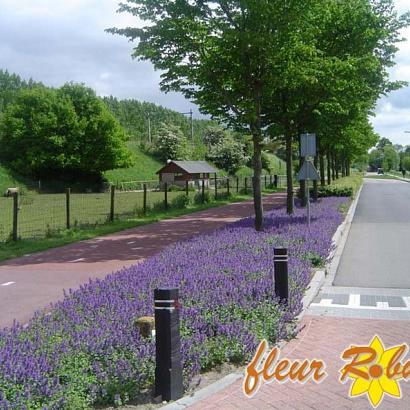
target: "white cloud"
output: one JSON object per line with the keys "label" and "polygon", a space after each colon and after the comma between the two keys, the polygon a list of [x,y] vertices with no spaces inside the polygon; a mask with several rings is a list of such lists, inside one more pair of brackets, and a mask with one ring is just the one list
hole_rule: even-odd
{"label": "white cloud", "polygon": [[[94,88],[101,95],[111,94],[120,98],[134,98],[158,103],[180,111],[188,111],[193,106],[179,94],[163,94],[159,88],[159,73],[155,71],[150,63],[133,61],[131,55],[133,45],[124,38],[104,33],[105,28],[114,26],[121,27],[141,25],[140,21],[126,13],[116,13],[120,0],[0,0],[0,67],[19,74],[25,78],[31,77],[48,85],[58,86],[68,81],[83,82]],[[398,142],[402,141],[410,136],[403,133],[405,128],[410,129],[410,88],[406,88],[381,99],[376,116],[372,121],[378,134]],[[410,42],[400,43],[400,50],[397,55],[397,66],[391,69],[392,80],[410,80]],[[396,0],[398,12],[403,13],[410,9],[410,0]],[[410,39],[410,29],[405,29],[402,35]]]}
{"label": "white cloud", "polygon": [[175,93],[165,94],[159,90],[159,75],[148,62],[137,62],[131,58],[133,45],[124,38],[106,33],[105,29],[114,26],[118,27],[137,26],[141,24],[139,20],[127,13],[117,13],[119,0],[0,0],[0,67],[19,74],[25,78],[32,78],[51,86],[59,86],[68,81],[83,82],[92,87],[101,95],[112,95],[122,98],[133,98],[157,103],[181,111],[187,111],[192,107],[196,113],[196,108],[181,95]]}

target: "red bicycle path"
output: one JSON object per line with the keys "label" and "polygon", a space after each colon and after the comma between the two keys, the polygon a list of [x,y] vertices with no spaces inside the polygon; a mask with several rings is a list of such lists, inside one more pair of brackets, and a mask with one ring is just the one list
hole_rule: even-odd
{"label": "red bicycle path", "polygon": [[[288,382],[281,384],[274,381],[268,384],[262,384],[259,390],[252,398],[248,398],[244,395],[242,386],[243,382],[243,377],[231,385],[186,408],[190,410],[252,410],[256,409],[301,410],[331,410],[353,409],[358,410],[373,409],[366,395],[350,398],[349,393],[352,381],[350,379],[344,384],[339,381],[340,371],[347,362],[341,359],[342,352],[352,345],[361,346],[368,346],[375,335],[380,336],[386,349],[404,343],[410,344],[410,327],[408,321],[394,320],[375,320],[314,316],[305,316],[301,323],[302,330],[295,339],[286,344],[281,353],[280,358],[286,358],[292,360],[319,359],[325,361],[327,376],[319,385],[310,380],[303,384]],[[392,409],[408,410],[410,406],[410,381],[399,381],[402,396],[399,400],[386,394],[377,409],[381,410]]]}
{"label": "red bicycle path", "polygon": [[[253,201],[244,201],[209,209],[111,234],[10,260],[0,264],[0,327],[9,326],[16,320],[22,323],[26,323],[36,310],[47,308],[50,303],[63,299],[63,290],[74,289],[94,278],[102,278],[111,273],[138,263],[162,250],[166,246],[204,232],[211,231],[226,224],[254,214]],[[265,210],[285,203],[285,193],[276,193],[263,198]]]}

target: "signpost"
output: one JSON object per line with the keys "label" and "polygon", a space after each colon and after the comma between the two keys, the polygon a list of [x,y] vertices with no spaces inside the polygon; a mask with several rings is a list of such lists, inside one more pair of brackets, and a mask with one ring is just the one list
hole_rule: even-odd
{"label": "signpost", "polygon": [[310,196],[309,181],[315,181],[319,180],[319,175],[313,163],[313,159],[316,155],[316,134],[301,134],[301,156],[305,158],[302,166],[297,176],[297,181],[306,180],[307,198],[307,210],[308,224],[310,228]]}

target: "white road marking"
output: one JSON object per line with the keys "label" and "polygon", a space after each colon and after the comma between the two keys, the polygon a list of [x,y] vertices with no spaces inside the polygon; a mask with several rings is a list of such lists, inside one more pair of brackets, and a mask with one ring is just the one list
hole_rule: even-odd
{"label": "white road marking", "polygon": [[382,309],[388,309],[389,307],[389,306],[388,302],[376,302],[377,306],[377,308]]}
{"label": "white road marking", "polygon": [[[338,308],[348,309],[367,310],[373,310],[404,311],[410,311],[410,306],[408,307],[390,307],[366,306],[353,306],[337,304],[332,304],[329,306],[324,305],[327,307]],[[313,303],[309,306],[316,307],[323,307],[325,306],[319,303]]]}
{"label": "white road marking", "polygon": [[134,244],[135,242],[136,241],[131,241],[126,243],[129,245],[130,244]]}
{"label": "white road marking", "polygon": [[334,300],[330,299],[322,299],[319,304],[316,305],[321,306],[332,306],[332,301]]}
{"label": "white road marking", "polygon": [[351,294],[349,295],[349,299],[348,306],[351,307],[360,307],[360,295],[356,294]]}
{"label": "white road marking", "polygon": [[404,302],[409,309],[410,309],[410,297],[408,296],[404,297],[403,298]]}
{"label": "white road marking", "polygon": [[73,263],[78,262],[85,260],[85,258],[80,258],[78,259],[74,259],[76,260],[69,261],[69,263]]}
{"label": "white road marking", "polygon": [[9,286],[16,283],[14,282],[7,282],[0,285],[1,286]]}

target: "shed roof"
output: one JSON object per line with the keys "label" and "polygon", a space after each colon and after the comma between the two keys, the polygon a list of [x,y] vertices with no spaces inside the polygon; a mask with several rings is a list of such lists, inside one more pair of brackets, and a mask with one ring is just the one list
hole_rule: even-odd
{"label": "shed roof", "polygon": [[216,173],[219,171],[210,165],[205,161],[171,161],[158,171],[157,174],[159,173],[171,164],[174,164],[181,169],[187,173],[191,174],[206,173]]}

